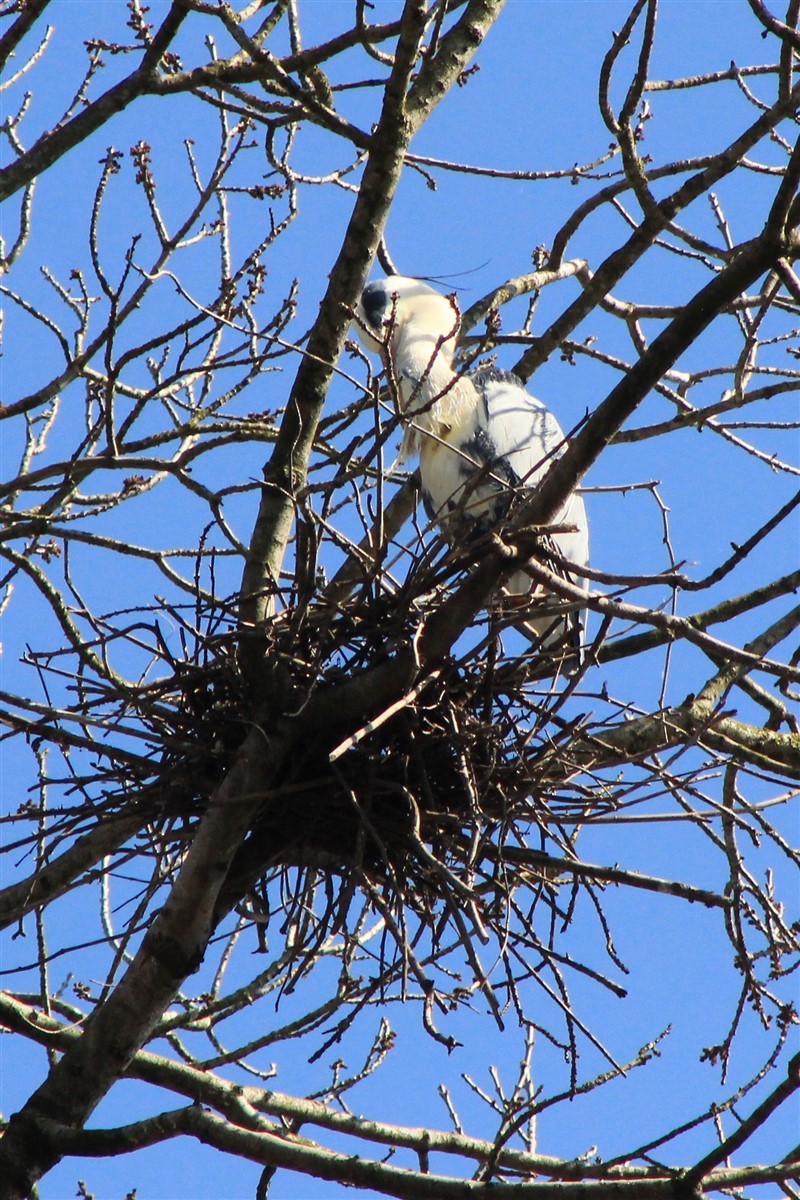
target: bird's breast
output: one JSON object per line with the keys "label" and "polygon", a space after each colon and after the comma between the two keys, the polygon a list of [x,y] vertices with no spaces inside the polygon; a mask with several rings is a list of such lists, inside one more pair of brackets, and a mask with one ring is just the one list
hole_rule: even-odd
{"label": "bird's breast", "polygon": [[420,466],[424,503],[429,516],[445,524],[450,535],[476,536],[495,526],[507,510],[515,482],[498,459],[485,430],[476,419],[467,417],[452,424],[441,422],[421,437]]}

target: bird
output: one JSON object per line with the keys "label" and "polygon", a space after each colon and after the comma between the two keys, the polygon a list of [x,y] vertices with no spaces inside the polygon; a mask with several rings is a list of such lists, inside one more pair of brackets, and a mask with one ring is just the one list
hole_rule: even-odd
{"label": "bird", "polygon": [[[416,454],[419,460],[422,500],[428,517],[440,526],[450,542],[463,546],[493,531],[501,533],[515,500],[536,488],[555,458],[565,450],[568,443],[555,416],[512,373],[492,367],[460,374],[452,364],[462,320],[455,296],[443,294],[417,278],[393,275],[366,284],[355,312],[355,328],[366,349],[381,358],[396,389],[400,416],[405,427],[398,464]],[[508,610],[524,612],[524,617],[515,622],[542,651],[556,651],[580,663],[584,611],[555,604],[524,569],[514,571],[504,582],[499,603]],[[564,578],[585,589],[589,550],[589,529],[583,497],[573,491],[553,519],[554,530],[543,538],[544,547],[555,552],[550,567]]]}

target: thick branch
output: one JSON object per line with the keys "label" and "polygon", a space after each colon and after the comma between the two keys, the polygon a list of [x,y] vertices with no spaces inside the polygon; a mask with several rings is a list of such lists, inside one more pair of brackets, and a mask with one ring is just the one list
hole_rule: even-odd
{"label": "thick branch", "polygon": [[[304,356],[293,387],[272,457],[266,467],[262,497],[243,575],[239,618],[245,626],[259,627],[270,609],[270,587],[276,582],[293,524],[295,497],[305,482],[308,459],[332,374],[350,324],[350,318],[376,250],[398,182],[411,132],[405,111],[405,95],[425,29],[425,12],[420,0],[407,0],[392,73],[386,88],[382,113],[376,128],[355,207]],[[264,665],[257,661],[256,668],[260,673]]]}
{"label": "thick branch", "polygon": [[506,0],[468,0],[464,13],[441,40],[434,54],[424,62],[414,83],[409,92],[407,110],[415,131],[423,124],[435,107],[456,83],[478,49],[492,24],[497,20]]}
{"label": "thick branch", "polygon": [[121,1076],[136,1050],[145,1042],[183,980],[200,965],[213,927],[213,915],[218,892],[260,801],[259,782],[266,766],[267,746],[260,730],[251,731],[224,783],[218,788],[166,903],[149,928],[130,967],[104,1004],[89,1016],[82,1035],[56,1065],[19,1112],[13,1115],[0,1145],[0,1197],[4,1200],[24,1200],[37,1180],[58,1160],[58,1153],[41,1138],[40,1120],[55,1120],[74,1127],[82,1125],[110,1087]]}
{"label": "thick branch", "polygon": [[580,769],[594,769],[633,762],[685,742],[693,740],[746,764],[787,777],[800,779],[800,735],[759,728],[723,715],[717,715],[692,700],[684,704],[626,722],[600,734],[575,740],[569,748],[569,768],[559,759],[552,776],[561,778]]}
{"label": "thick branch", "polygon": [[94,828],[82,836],[60,856],[37,870],[29,877],[0,891],[0,930],[22,919],[25,915],[41,905],[48,904],[70,889],[80,877],[105,857],[112,854],[141,827],[142,819],[138,816],[124,816],[103,817]]}
{"label": "thick branch", "polygon": [[800,1054],[794,1056],[789,1064],[787,1076],[738,1128],[735,1132],[701,1160],[684,1175],[684,1182],[688,1189],[694,1189],[707,1177],[712,1173],[714,1167],[725,1160],[759,1129],[761,1128],[774,1111],[800,1088]]}
{"label": "thick branch", "polygon": [[0,39],[0,69],[4,66],[8,59],[14,52],[17,46],[41,14],[49,4],[51,0],[27,0],[18,17],[6,31]]}
{"label": "thick branch", "polygon": [[[238,1127],[194,1105],[115,1130],[76,1132],[54,1122],[47,1122],[42,1135],[67,1154],[112,1154],[161,1142],[171,1137],[187,1134],[212,1147],[257,1162],[300,1172],[305,1176],[378,1191],[405,1200],[467,1200],[487,1196],[487,1184],[405,1169],[309,1144],[306,1139]],[[491,1182],[491,1195],[502,1200],[584,1200],[587,1196],[605,1200],[656,1200],[679,1196],[674,1178],[611,1180],[584,1182]]]}
{"label": "thick branch", "polygon": [[[401,1126],[373,1120],[338,1111],[320,1102],[275,1091],[237,1085],[211,1073],[142,1049],[135,1056],[125,1074],[127,1078],[134,1078],[211,1107],[237,1124],[247,1119],[247,1110],[387,1146],[401,1146],[418,1151],[423,1149],[468,1158],[481,1163],[497,1149],[492,1142],[449,1131]],[[80,1037],[80,1030],[73,1024],[64,1024],[19,998],[0,992],[0,1024],[40,1045],[65,1051]],[[556,1157],[529,1153],[504,1147],[497,1158],[498,1164],[531,1174],[560,1175],[569,1173],[572,1178],[592,1177],[593,1163],[567,1163]],[[641,1177],[650,1173],[647,1167],[611,1168],[611,1174],[621,1177]]]}
{"label": "thick branch", "polygon": [[75,146],[79,144],[139,96],[151,90],[161,58],[178,31],[188,12],[186,0],[173,0],[173,4],[144,55],[139,67],[62,126],[43,134],[29,150],[0,172],[0,203],[45,171]]}

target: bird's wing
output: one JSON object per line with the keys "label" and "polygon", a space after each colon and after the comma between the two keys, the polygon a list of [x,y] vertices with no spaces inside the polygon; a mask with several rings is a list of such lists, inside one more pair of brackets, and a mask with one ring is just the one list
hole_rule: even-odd
{"label": "bird's wing", "polygon": [[504,518],[516,490],[535,485],[547,470],[553,458],[564,447],[564,436],[557,421],[544,405],[526,392],[519,379],[507,372],[488,368],[460,381],[460,401],[438,435],[424,438],[420,456],[424,497],[429,515],[448,522],[451,534],[480,534],[496,526]]}
{"label": "bird's wing", "polygon": [[[534,487],[548,470],[552,462],[566,447],[566,439],[557,420],[541,401],[530,395],[516,377],[508,372],[489,370],[475,373],[473,381],[482,400],[480,421],[485,422],[486,436],[498,461],[508,464],[517,487]],[[588,563],[589,540],[587,519],[583,499],[573,492],[554,519],[553,524],[571,526],[570,530],[549,535],[545,540],[557,555],[581,568]],[[523,593],[530,590],[530,579],[521,574],[513,576],[506,585],[508,591]],[[569,578],[569,573],[554,562],[555,570]]]}
{"label": "bird's wing", "polygon": [[564,446],[564,435],[555,417],[541,402],[527,392],[518,378],[511,373],[494,369],[487,369],[474,373],[472,380],[481,398],[479,420],[484,429],[496,461],[508,464],[516,483],[523,486],[533,486],[545,473],[554,457]]}
{"label": "bird's wing", "polygon": [[420,464],[424,504],[429,515],[443,524],[450,539],[473,539],[495,527],[505,515],[519,480],[509,459],[494,442],[484,394],[476,388],[473,377],[463,377],[452,390],[449,404],[437,410],[437,418],[420,442]]}
{"label": "bird's wing", "polygon": [[[466,542],[501,525],[513,498],[522,488],[534,488],[566,446],[565,436],[553,414],[526,390],[513,374],[492,369],[480,371],[464,380],[469,387],[470,404],[464,405],[459,419],[443,425],[439,437],[428,436],[422,439],[420,457],[423,497],[428,515],[442,524],[450,540]],[[524,616],[520,607],[520,628],[543,650],[566,649],[580,653],[582,618],[577,610],[564,614],[560,604],[532,582],[531,576],[523,569],[512,574],[503,585],[504,604],[526,606]],[[559,565],[559,558],[580,568],[588,563],[588,525],[582,497],[572,493],[552,523],[572,527],[543,537],[543,547],[553,553],[552,568],[568,580],[573,577],[568,567]],[[574,582],[583,583],[582,575],[577,571]]]}

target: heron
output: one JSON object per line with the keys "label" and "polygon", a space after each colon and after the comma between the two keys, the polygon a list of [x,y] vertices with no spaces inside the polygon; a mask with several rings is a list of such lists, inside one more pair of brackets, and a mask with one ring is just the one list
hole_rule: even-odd
{"label": "heron", "polygon": [[[556,418],[542,402],[528,392],[517,376],[493,367],[460,374],[452,364],[462,320],[456,300],[415,278],[394,275],[366,284],[356,311],[356,329],[367,350],[379,354],[395,386],[404,432],[398,463],[416,454],[419,460],[422,499],[428,517],[439,525],[450,542],[465,545],[493,530],[501,532],[515,500],[537,485],[568,442]],[[506,609],[524,611],[524,619],[516,622],[541,649],[579,657],[583,625],[583,609],[561,610],[523,567],[513,572],[503,584],[499,603]],[[551,566],[559,575],[585,589],[589,549],[588,523],[583,498],[573,490],[553,519],[553,531],[543,536],[543,546],[552,552]]]}

